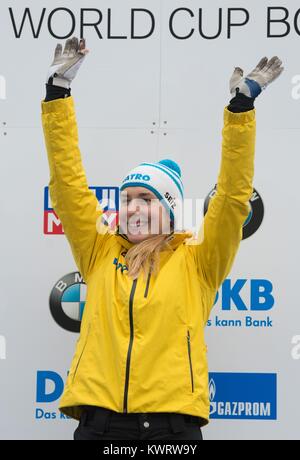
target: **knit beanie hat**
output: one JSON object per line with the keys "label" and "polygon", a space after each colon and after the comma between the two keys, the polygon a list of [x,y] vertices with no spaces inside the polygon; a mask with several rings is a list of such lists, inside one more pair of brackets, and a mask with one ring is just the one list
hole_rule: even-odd
{"label": "knit beanie hat", "polygon": [[171,220],[174,221],[176,212],[182,209],[184,192],[183,185],[181,178],[181,170],[179,166],[175,161],[169,159],[165,159],[155,163],[142,163],[130,171],[129,173],[122,182],[120,189],[121,192],[128,187],[140,186],[148,189],[153,192],[169,212]]}

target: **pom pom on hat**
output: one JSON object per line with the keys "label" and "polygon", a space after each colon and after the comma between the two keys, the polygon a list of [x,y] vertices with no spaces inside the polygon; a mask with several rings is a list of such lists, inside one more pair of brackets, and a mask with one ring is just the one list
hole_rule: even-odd
{"label": "pom pom on hat", "polygon": [[158,163],[162,164],[172,170],[179,175],[180,178],[181,176],[181,170],[178,164],[174,161],[170,159],[162,159],[164,160],[160,160]]}

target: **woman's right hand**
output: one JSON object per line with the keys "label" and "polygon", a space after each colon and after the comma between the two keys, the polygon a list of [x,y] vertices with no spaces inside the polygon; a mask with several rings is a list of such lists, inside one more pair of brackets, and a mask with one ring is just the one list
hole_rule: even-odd
{"label": "woman's right hand", "polygon": [[75,76],[85,57],[89,51],[86,47],[86,43],[83,37],[79,42],[77,36],[67,40],[63,52],[62,51],[62,45],[58,44],[55,49],[54,59],[47,73],[47,83],[50,84],[66,88],[70,88],[71,83]]}

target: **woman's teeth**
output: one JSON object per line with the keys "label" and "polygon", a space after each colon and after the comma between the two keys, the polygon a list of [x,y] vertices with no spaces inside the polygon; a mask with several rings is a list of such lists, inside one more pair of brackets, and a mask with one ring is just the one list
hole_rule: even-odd
{"label": "woman's teeth", "polygon": [[147,222],[145,221],[141,221],[139,220],[135,222],[128,223],[128,227],[135,228],[147,225]]}

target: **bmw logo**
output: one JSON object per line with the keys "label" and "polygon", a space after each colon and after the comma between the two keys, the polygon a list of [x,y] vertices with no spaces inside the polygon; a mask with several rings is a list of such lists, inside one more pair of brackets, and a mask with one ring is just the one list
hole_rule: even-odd
{"label": "bmw logo", "polygon": [[[249,214],[243,225],[243,235],[242,239],[246,239],[252,235],[257,231],[261,224],[263,219],[264,213],[264,207],[262,199],[256,189],[253,189],[253,192],[249,202],[251,207]],[[204,215],[206,214],[210,200],[213,198],[216,192],[217,183],[214,188],[210,191],[205,200],[204,205]]]}
{"label": "bmw logo", "polygon": [[49,301],[50,303],[50,310],[53,318],[59,326],[71,332],[80,332],[80,327],[85,305],[86,291],[86,286],[79,272],[73,272],[63,277],[56,282],[51,292]]}

